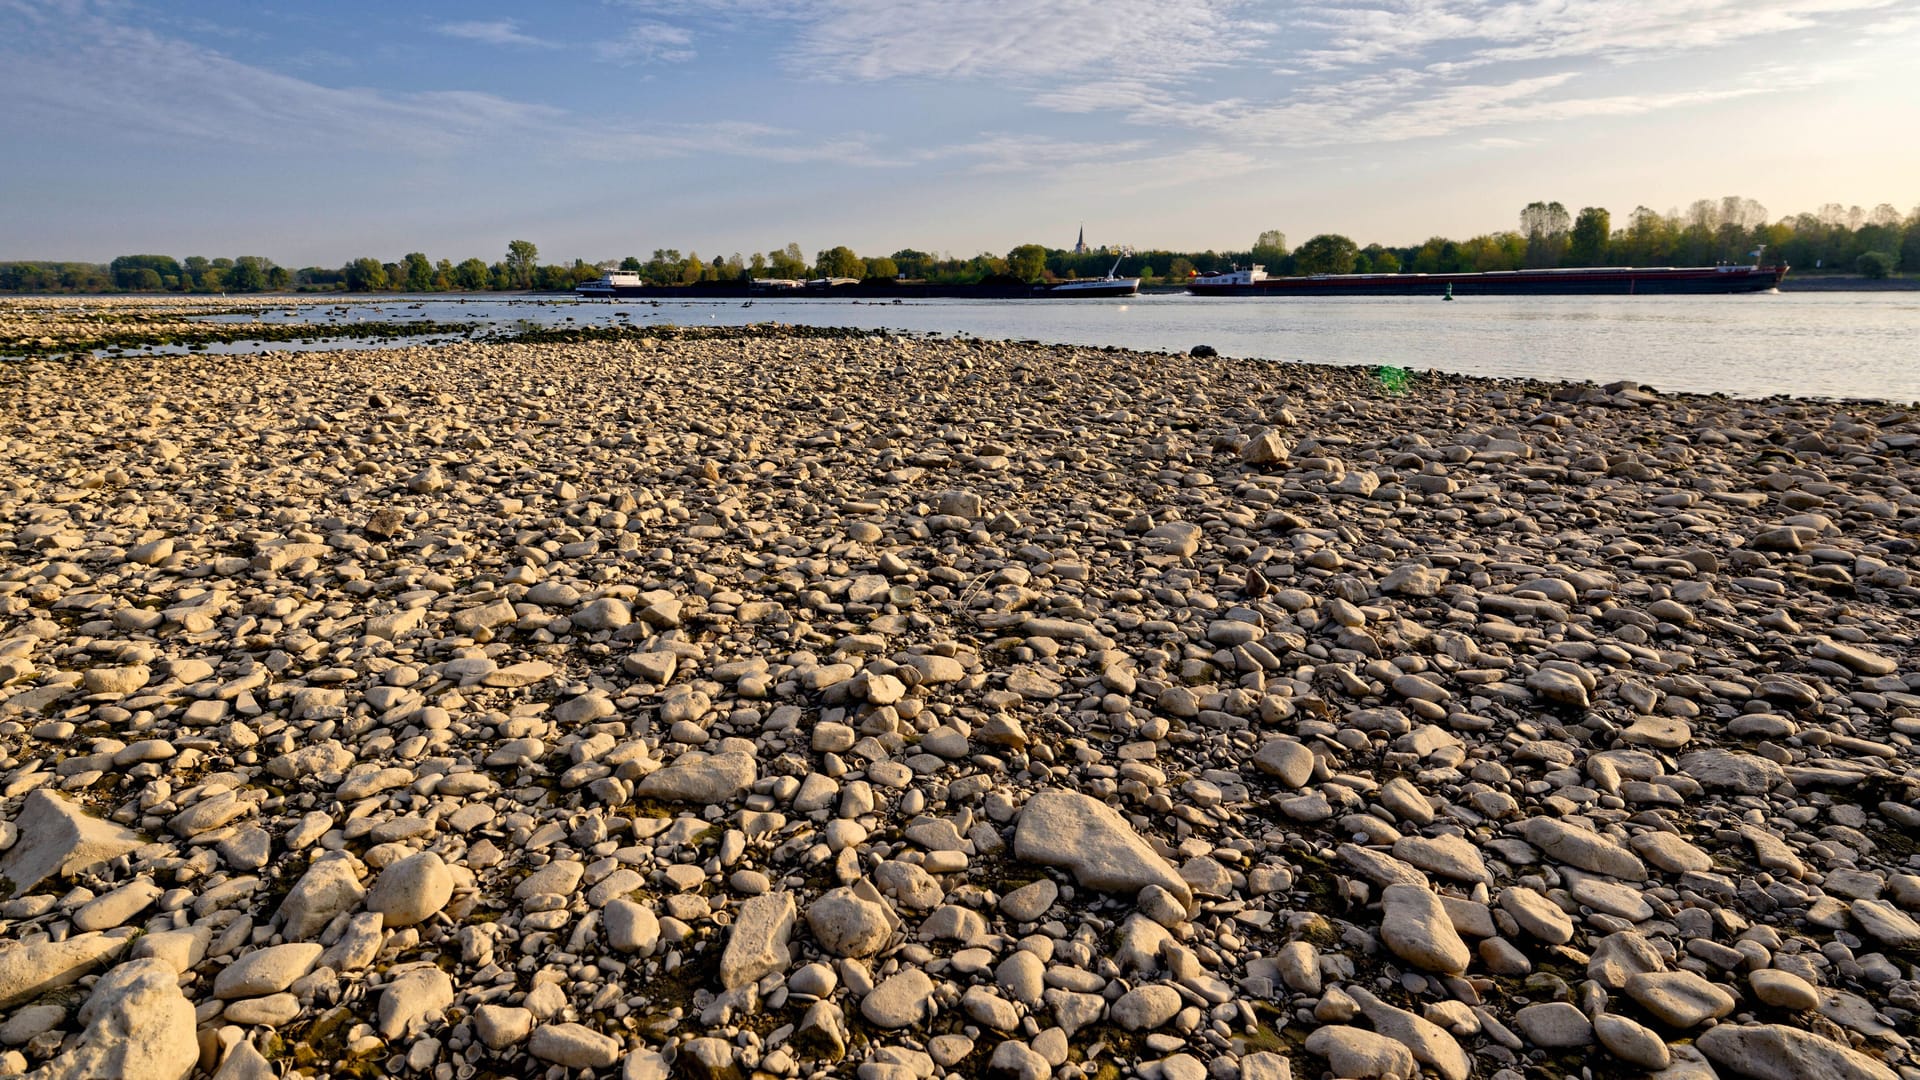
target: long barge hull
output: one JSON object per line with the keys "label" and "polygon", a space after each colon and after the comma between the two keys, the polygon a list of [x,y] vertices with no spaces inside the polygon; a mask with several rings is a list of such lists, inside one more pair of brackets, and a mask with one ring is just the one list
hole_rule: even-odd
{"label": "long barge hull", "polygon": [[1542,271],[1448,274],[1410,274],[1272,278],[1245,284],[1190,283],[1187,290],[1195,296],[1446,296],[1527,295],[1694,295],[1750,293],[1776,289],[1788,271],[1787,266],[1656,270]]}
{"label": "long barge hull", "polygon": [[579,298],[624,300],[719,299],[793,300],[821,299],[878,301],[900,299],[1085,299],[1127,297],[1138,294],[1138,284],[1085,286],[1059,292],[1044,286],[985,284],[951,284],[878,282],[836,286],[792,289],[761,289],[734,282],[711,282],[688,286],[586,286],[573,290]]}

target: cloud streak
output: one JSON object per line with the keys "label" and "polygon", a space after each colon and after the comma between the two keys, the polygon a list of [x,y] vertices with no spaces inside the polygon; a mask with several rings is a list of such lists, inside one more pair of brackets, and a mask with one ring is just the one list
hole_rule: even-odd
{"label": "cloud streak", "polygon": [[438,24],[433,28],[436,33],[452,38],[490,45],[548,48],[557,48],[557,43],[521,32],[516,21],[511,19],[448,22]]}

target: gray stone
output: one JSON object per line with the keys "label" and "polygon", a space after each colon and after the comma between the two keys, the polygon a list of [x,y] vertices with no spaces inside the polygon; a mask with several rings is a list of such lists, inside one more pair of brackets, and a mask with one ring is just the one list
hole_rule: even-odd
{"label": "gray stone", "polygon": [[1897,1074],[1880,1061],[1808,1031],[1777,1024],[1742,1026],[1723,1023],[1697,1036],[1695,1046],[1715,1065],[1758,1080],[1897,1080]]}
{"label": "gray stone", "polygon": [[722,988],[730,990],[753,983],[768,975],[785,969],[791,958],[788,944],[796,914],[793,894],[781,891],[748,898],[739,905],[719,965],[719,976]]}
{"label": "gray stone", "polygon": [[1552,1049],[1590,1045],[1594,1040],[1593,1024],[1577,1008],[1565,1002],[1550,1002],[1528,1005],[1518,1010],[1513,1017],[1514,1025],[1529,1042],[1536,1046]]}
{"label": "gray stone", "polygon": [[431,965],[420,965],[396,973],[382,991],[377,1010],[377,1028],[384,1039],[393,1040],[408,1036],[439,1018],[454,1001],[454,989],[451,979],[446,973]]}
{"label": "gray stone", "polygon": [[267,947],[247,953],[221,971],[214,981],[214,995],[223,1000],[264,996],[281,992],[312,970],[324,950],[320,944],[300,942]]}
{"label": "gray stone", "polygon": [[852,888],[840,887],[829,891],[809,905],[807,912],[808,925],[815,939],[825,951],[835,956],[862,957],[875,955],[890,939],[896,925],[882,899],[863,897]]}
{"label": "gray stone", "polygon": [[868,1022],[885,1029],[900,1029],[919,1023],[927,1016],[932,1004],[933,981],[919,968],[906,968],[883,981],[861,1000],[861,1012]]}
{"label": "gray stone", "polygon": [[1592,1019],[1594,1033],[1599,1043],[1613,1056],[1627,1063],[1649,1071],[1666,1069],[1673,1061],[1666,1043],[1659,1035],[1631,1019],[1613,1014],[1603,1013]]}
{"label": "gray stone", "polygon": [[1472,954],[1453,926],[1438,896],[1424,886],[1397,884],[1388,886],[1382,893],[1384,909],[1381,937],[1391,951],[1404,960],[1425,970],[1458,975],[1466,970]]}
{"label": "gray stone", "polygon": [[1523,830],[1528,842],[1559,862],[1592,872],[1630,881],[1643,881],[1647,876],[1645,866],[1638,857],[1615,841],[1590,830],[1572,826],[1553,818],[1535,817],[1527,821]]}
{"label": "gray stone", "polygon": [[1709,1019],[1717,1019],[1732,1011],[1736,1003],[1734,996],[1690,970],[1638,973],[1629,977],[1624,988],[1627,995],[1663,1022],[1682,1029],[1695,1027]]}
{"label": "gray stone", "polygon": [[330,852],[315,859],[282,902],[279,911],[285,937],[294,940],[308,940],[319,934],[337,915],[354,909],[367,894],[355,870],[352,857],[343,853]]}
{"label": "gray stone", "polygon": [[1681,773],[1695,780],[1710,790],[1722,790],[1741,794],[1760,795],[1786,782],[1786,774],[1780,765],[1756,755],[1733,752],[1715,748],[1692,752],[1682,756],[1678,762]]}
{"label": "gray stone", "polygon": [[1382,1001],[1366,990],[1356,986],[1348,990],[1375,1031],[1407,1046],[1417,1061],[1427,1066],[1442,1080],[1467,1080],[1472,1070],[1471,1059],[1453,1036],[1433,1022]]}
{"label": "gray stone", "polygon": [[28,793],[15,823],[20,837],[0,858],[0,889],[6,890],[3,899],[24,894],[50,877],[67,877],[91,871],[116,858],[140,848],[145,842],[137,834],[119,825],[89,816],[76,804],[41,787]]}
{"label": "gray stone", "polygon": [[596,1069],[610,1066],[619,1060],[622,1045],[620,1041],[578,1023],[544,1024],[533,1032],[527,1048],[534,1057],[573,1069]]}
{"label": "gray stone", "polygon": [[1109,1008],[1109,1017],[1115,1024],[1129,1031],[1151,1031],[1167,1023],[1181,1009],[1183,1002],[1178,992],[1169,986],[1157,984],[1136,987],[1115,1000]]}
{"label": "gray stone", "polygon": [[1791,972],[1771,968],[1752,971],[1748,977],[1754,996],[1768,1006],[1804,1011],[1816,1008],[1820,1001],[1818,990],[1804,979]]}
{"label": "gray stone", "polygon": [[1031,796],[1021,811],[1015,835],[1014,854],[1021,860],[1068,868],[1083,887],[1131,895],[1150,885],[1159,885],[1184,903],[1191,903],[1191,888],[1166,861],[1158,855],[1116,811],[1087,795],[1054,788]]}
{"label": "gray stone", "polygon": [[1405,1080],[1413,1076],[1417,1066],[1411,1051],[1396,1040],[1363,1029],[1340,1025],[1327,1025],[1315,1029],[1305,1040],[1304,1049],[1326,1059],[1337,1080],[1370,1080],[1393,1077]]}
{"label": "gray stone", "polygon": [[77,1018],[85,1026],[76,1044],[33,1075],[33,1080],[186,1080],[200,1058],[193,1004],[180,993],[177,973],[163,961],[151,958],[131,960],[116,967],[98,980]]}
{"label": "gray stone", "polygon": [[726,802],[746,792],[757,779],[757,768],[754,758],[746,753],[732,752],[710,755],[690,750],[665,767],[648,775],[639,782],[636,792],[640,797],[702,805],[713,805]]}
{"label": "gray stone", "polygon": [[102,965],[126,948],[128,939],[124,936],[94,933],[76,935],[61,941],[45,941],[0,947],[0,1008],[10,1008],[48,991],[72,984]]}

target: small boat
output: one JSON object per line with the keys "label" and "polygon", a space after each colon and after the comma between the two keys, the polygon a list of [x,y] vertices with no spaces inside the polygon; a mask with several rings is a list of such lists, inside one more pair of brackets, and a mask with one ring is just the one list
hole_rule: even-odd
{"label": "small boat", "polygon": [[607,273],[597,280],[580,284],[573,290],[578,297],[608,299],[619,297],[646,295],[648,288],[638,272],[615,270]]}
{"label": "small boat", "polygon": [[1121,260],[1117,259],[1105,277],[1071,280],[1059,283],[1045,289],[1041,295],[1049,297],[1073,298],[1116,297],[1137,295],[1139,288],[1139,277],[1116,277]]}

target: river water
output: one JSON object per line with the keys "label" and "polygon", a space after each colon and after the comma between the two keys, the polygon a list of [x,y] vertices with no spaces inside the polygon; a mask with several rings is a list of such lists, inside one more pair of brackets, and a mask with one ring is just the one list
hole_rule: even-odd
{"label": "river water", "polygon": [[[323,309],[271,309],[261,321],[474,321],[502,331],[525,325],[733,325],[774,322],[1175,351],[1206,343],[1226,356],[1344,365],[1375,365],[1480,375],[1600,382],[1630,379],[1667,391],[1920,401],[1920,292],[1786,292],[1716,297],[1391,298],[1200,298],[1181,295],[1147,295],[1128,299],[992,301],[940,300],[876,303],[835,300],[625,301],[411,297]],[[236,343],[217,351],[254,351],[286,345]]]}

